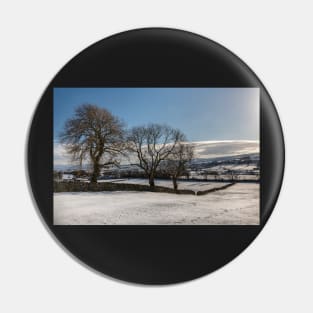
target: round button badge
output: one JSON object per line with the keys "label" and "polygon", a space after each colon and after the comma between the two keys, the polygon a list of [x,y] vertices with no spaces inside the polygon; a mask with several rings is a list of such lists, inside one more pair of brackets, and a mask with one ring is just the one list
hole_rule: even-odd
{"label": "round button badge", "polygon": [[120,33],[100,41],[82,51],[63,67],[45,90],[34,115],[28,139],[28,171],[33,195],[44,221],[59,242],[73,255],[89,267],[99,272],[124,281],[146,284],[169,284],[191,280],[219,269],[239,255],[261,231],[272,212],[280,190],[284,168],[284,142],[280,122],[272,100],[261,82],[246,64],[231,52],[215,42],[195,34],[179,30],[156,28],[147,28]]}

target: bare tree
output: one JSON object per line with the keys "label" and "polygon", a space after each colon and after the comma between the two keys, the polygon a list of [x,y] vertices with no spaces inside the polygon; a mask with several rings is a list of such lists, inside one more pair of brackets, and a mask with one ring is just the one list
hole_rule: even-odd
{"label": "bare tree", "polygon": [[183,142],[179,142],[165,161],[162,162],[161,167],[163,172],[168,174],[171,178],[173,182],[173,187],[176,192],[178,188],[177,179],[181,176],[185,174],[187,170],[187,166],[193,158],[194,154],[194,146]]}
{"label": "bare tree", "polygon": [[97,179],[103,166],[109,164],[116,164],[116,158],[123,148],[123,138],[124,132],[122,123],[118,118],[114,116],[107,110],[91,104],[85,104],[78,107],[75,111],[74,117],[67,120],[65,124],[63,132],[60,135],[61,142],[65,145],[67,151],[72,157],[72,161],[79,161],[80,165],[85,160],[89,160],[92,165],[92,171],[91,182],[97,182]]}
{"label": "bare tree", "polygon": [[128,138],[128,147],[130,151],[135,152],[138,160],[137,166],[144,170],[145,173],[149,180],[149,184],[152,189],[155,185],[154,180],[156,172],[161,162],[167,159],[179,142],[183,141],[185,138],[181,132],[166,125],[154,124],[150,124],[146,126],[135,127],[130,130]]}

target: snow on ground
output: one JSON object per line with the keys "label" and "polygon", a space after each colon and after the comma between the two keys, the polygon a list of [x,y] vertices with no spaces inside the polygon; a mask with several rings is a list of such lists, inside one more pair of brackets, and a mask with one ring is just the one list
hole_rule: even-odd
{"label": "snow on ground", "polygon": [[[179,180],[178,183],[178,188],[186,190],[186,189],[194,191],[203,191],[221,187],[225,185],[229,184],[229,182],[213,182],[201,181],[203,182],[195,181],[187,181]],[[97,182],[99,183],[103,183],[107,182],[121,184],[119,183],[126,184],[130,184],[149,185],[148,180],[149,179],[139,178],[123,178],[119,179],[98,179]],[[155,179],[155,185],[164,187],[173,188],[173,185],[172,180],[160,179]],[[88,182],[89,184],[89,181],[84,180],[84,182]]]}
{"label": "snow on ground", "polygon": [[[186,189],[196,191],[202,191],[211,189],[221,187],[228,184],[229,183],[217,182],[205,182],[193,181],[178,181],[178,188],[181,189]],[[148,180],[146,179],[136,179],[130,178],[132,179],[127,179],[121,180],[123,179],[115,180],[110,180],[110,182],[117,183],[137,184],[142,185],[148,185]],[[171,180],[161,179],[156,179],[155,181],[155,185],[164,187],[173,188],[173,184]]]}
{"label": "snow on ground", "polygon": [[238,183],[228,188],[201,196],[169,194],[165,193],[128,191],[96,192],[54,193],[54,225],[61,225],[170,225],[254,225],[259,224],[259,184],[251,183]]}

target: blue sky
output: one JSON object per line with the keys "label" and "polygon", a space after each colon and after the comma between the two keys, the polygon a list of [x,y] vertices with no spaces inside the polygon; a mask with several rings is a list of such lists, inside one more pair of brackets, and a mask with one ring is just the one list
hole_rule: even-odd
{"label": "blue sky", "polygon": [[72,117],[77,106],[87,103],[94,104],[107,109],[113,114],[122,119],[128,127],[137,126],[150,123],[165,123],[184,132],[189,141],[224,140],[259,140],[259,88],[254,88],[54,88],[54,140],[58,141],[58,136],[63,127],[66,120]]}

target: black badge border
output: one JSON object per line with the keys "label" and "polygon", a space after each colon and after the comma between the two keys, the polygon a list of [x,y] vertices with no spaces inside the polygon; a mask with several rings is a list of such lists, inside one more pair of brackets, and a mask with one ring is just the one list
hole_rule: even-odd
{"label": "black badge border", "polygon": [[[283,177],[285,158],[284,142],[281,125],[274,105],[264,86],[247,65],[227,49],[208,39],[192,33],[174,29],[156,28],[144,28],[120,33],[96,43],[81,52],[63,67],[46,89],[35,112],[29,133],[27,154],[28,176],[35,201],[44,221],[55,236],[70,253],[95,270],[115,278],[131,282],[147,284],[165,284],[176,283],[193,279],[212,272],[228,263],[243,251],[255,238],[262,229],[270,216],[277,200]],[[53,152],[53,87],[225,87],[233,88],[254,87],[260,88],[260,99],[261,119],[260,123],[261,151],[261,218],[260,225],[254,226],[225,225],[219,226],[89,226],[53,226],[53,190],[52,186]]]}

